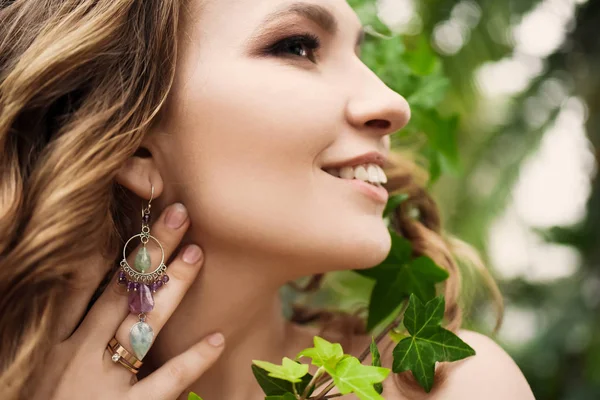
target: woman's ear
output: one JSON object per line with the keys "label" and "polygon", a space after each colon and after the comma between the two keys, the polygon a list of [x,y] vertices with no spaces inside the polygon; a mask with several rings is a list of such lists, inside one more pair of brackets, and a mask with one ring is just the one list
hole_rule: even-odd
{"label": "woman's ear", "polygon": [[154,200],[162,193],[163,187],[163,181],[152,156],[142,157],[136,154],[126,161],[118,172],[115,178],[118,183],[125,187],[138,196],[144,199],[150,199],[152,194],[152,186],[154,186]]}

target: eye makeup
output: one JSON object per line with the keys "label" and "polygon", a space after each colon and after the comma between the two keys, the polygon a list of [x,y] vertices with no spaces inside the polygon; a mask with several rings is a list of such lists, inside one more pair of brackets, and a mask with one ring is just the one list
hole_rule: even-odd
{"label": "eye makeup", "polygon": [[[321,48],[321,42],[318,36],[308,32],[297,35],[292,35],[278,41],[264,50],[264,54],[279,56],[288,56],[306,58],[316,64],[316,52]],[[292,54],[289,50],[294,48],[304,50],[302,54]]]}
{"label": "eye makeup", "polygon": [[[274,37],[290,37],[294,30],[301,29],[302,22],[307,20],[314,23],[325,32],[333,36],[339,33],[339,24],[335,16],[326,7],[314,4],[298,2],[287,6],[268,15],[259,26],[248,42],[248,48],[257,48],[264,47],[264,43],[269,42]],[[365,35],[364,28],[360,27],[355,44],[357,56],[360,52],[360,47],[364,41]],[[272,27],[274,21],[283,21],[290,20],[293,22],[281,23]],[[255,56],[265,54],[260,52],[250,55]],[[310,36],[303,33],[301,33],[296,36]]]}

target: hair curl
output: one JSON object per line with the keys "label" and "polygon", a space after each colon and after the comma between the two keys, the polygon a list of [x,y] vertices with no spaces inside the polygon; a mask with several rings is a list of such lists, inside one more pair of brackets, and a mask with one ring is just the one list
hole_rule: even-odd
{"label": "hair curl", "polygon": [[[100,250],[118,266],[119,249],[129,230],[127,211],[118,206],[126,195],[114,181],[117,171],[138,149],[146,132],[166,100],[174,79],[179,19],[184,0],[139,1],[130,0],[0,0],[0,191],[0,345],[0,392],[5,400],[21,398],[35,365],[42,364],[57,328],[56,322],[62,295],[67,291],[82,260]],[[447,326],[455,331],[460,326],[461,314],[458,300],[460,284],[459,273],[448,242],[442,238],[438,213],[433,202],[412,178],[414,174],[402,168],[403,172],[390,178],[388,189],[405,191],[411,198],[394,212],[393,227],[412,242],[415,254],[428,255],[451,273],[445,286]],[[348,313],[309,310],[297,307],[292,320],[303,324],[319,319],[326,328],[364,332],[364,321]],[[420,219],[409,218],[409,206],[420,209]],[[316,288],[322,276],[316,276],[309,288]]]}

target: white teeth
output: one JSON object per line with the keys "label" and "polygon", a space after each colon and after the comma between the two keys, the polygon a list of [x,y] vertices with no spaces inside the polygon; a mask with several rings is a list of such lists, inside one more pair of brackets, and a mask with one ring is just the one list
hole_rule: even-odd
{"label": "white teeth", "polygon": [[354,179],[355,175],[355,172],[353,167],[343,167],[340,172],[340,177],[343,179]]}
{"label": "white teeth", "polygon": [[325,171],[331,175],[344,179],[357,179],[377,185],[383,184],[387,183],[387,178],[382,168],[375,164],[370,164],[366,165],[361,165],[353,167],[343,167],[340,169],[325,169]]}
{"label": "white teeth", "polygon": [[356,167],[354,171],[355,177],[357,179],[364,181],[369,181],[369,175],[365,167],[361,165],[361,166]]}
{"label": "white teeth", "polygon": [[369,164],[367,168],[368,178],[368,179],[371,183],[375,184],[379,183],[380,179],[379,172],[377,166],[373,164]]}
{"label": "white teeth", "polygon": [[381,167],[377,166],[377,168],[379,176],[379,182],[383,184],[385,184],[388,182],[387,177],[385,173]]}

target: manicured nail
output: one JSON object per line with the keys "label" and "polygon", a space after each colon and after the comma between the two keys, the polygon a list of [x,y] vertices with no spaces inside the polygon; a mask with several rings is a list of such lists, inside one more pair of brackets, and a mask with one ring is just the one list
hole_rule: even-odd
{"label": "manicured nail", "polygon": [[189,264],[193,264],[199,261],[201,254],[201,248],[196,245],[189,245],[184,251],[182,258],[184,262],[185,262]]}
{"label": "manicured nail", "polygon": [[220,333],[213,333],[208,339],[208,343],[211,345],[215,347],[220,347],[224,342],[224,336]]}
{"label": "manicured nail", "polygon": [[184,205],[180,203],[174,203],[167,212],[166,218],[166,222],[167,226],[173,229],[177,229],[181,227],[187,218],[187,211]]}

